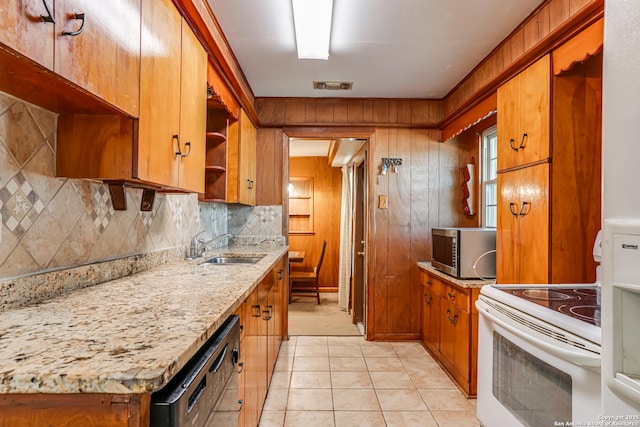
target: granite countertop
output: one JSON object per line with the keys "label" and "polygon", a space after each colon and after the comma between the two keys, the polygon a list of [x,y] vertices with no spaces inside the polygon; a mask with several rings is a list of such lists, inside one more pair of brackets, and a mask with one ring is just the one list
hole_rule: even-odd
{"label": "granite countertop", "polygon": [[495,283],[495,279],[484,280],[480,279],[458,279],[443,272],[437,269],[431,265],[431,262],[417,262],[418,267],[445,280],[455,284],[463,288],[479,288],[485,285]]}
{"label": "granite countertop", "polygon": [[[144,393],[160,389],[195,354],[200,347],[241,304],[287,250],[286,246],[265,249],[253,246],[222,248],[208,253],[204,258],[176,262],[70,293],[35,305],[8,310],[0,314],[0,393]],[[257,264],[228,265],[200,264],[214,255],[227,253],[244,254],[266,254]]]}

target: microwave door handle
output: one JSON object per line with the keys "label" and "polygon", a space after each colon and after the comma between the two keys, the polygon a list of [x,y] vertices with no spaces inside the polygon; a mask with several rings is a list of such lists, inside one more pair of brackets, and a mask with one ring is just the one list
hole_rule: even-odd
{"label": "microwave door handle", "polygon": [[476,300],[475,304],[479,314],[486,317],[490,321],[500,326],[520,338],[539,348],[565,360],[572,363],[592,368],[601,368],[601,360],[600,356],[592,356],[585,354],[564,349],[550,344],[544,341],[524,333],[517,328],[506,322],[498,318],[489,311],[490,307],[480,300]]}

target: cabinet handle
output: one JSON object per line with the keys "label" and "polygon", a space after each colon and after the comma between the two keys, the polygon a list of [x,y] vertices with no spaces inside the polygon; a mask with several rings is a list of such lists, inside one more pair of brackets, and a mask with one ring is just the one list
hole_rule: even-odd
{"label": "cabinet handle", "polygon": [[261,316],[260,305],[254,305],[252,306],[253,314],[252,312],[252,317],[259,317]]}
{"label": "cabinet handle", "polygon": [[266,321],[271,320],[272,316],[271,311],[272,306],[268,306],[268,308],[267,309],[262,311],[262,319]]}
{"label": "cabinet handle", "polygon": [[447,294],[449,298],[452,302],[455,300],[456,296],[456,294],[451,292],[448,292]]}
{"label": "cabinet handle", "polygon": [[282,280],[284,277],[284,271],[283,269],[279,269],[277,273],[277,276],[278,280]]}
{"label": "cabinet handle", "polygon": [[242,410],[243,404],[244,404],[244,400],[242,399],[238,399],[238,404],[240,405],[238,409],[238,411]]}
{"label": "cabinet handle", "polygon": [[238,365],[239,370],[238,371],[237,370],[238,374],[243,372],[244,368],[244,362],[239,362]]}
{"label": "cabinet handle", "polygon": [[447,316],[447,318],[451,324],[455,326],[457,322],[458,316],[457,314],[452,317],[450,315],[452,310],[448,309],[446,314]]}
{"label": "cabinet handle", "polygon": [[173,136],[172,134],[172,140],[178,141],[177,142],[177,151],[175,151],[175,155],[177,156],[181,156],[182,155],[180,139],[178,134],[174,134]]}
{"label": "cabinet handle", "polygon": [[427,305],[431,305],[432,297],[429,296],[428,301],[427,299],[428,295],[426,294],[424,294],[425,302]]}
{"label": "cabinet handle", "polygon": [[62,35],[67,36],[78,36],[84,30],[85,22],[85,14],[83,13],[75,13],[72,19],[79,20],[81,20],[81,25],[79,29],[78,30],[69,32],[70,31],[64,31],[63,30]]}
{"label": "cabinet handle", "polygon": [[43,22],[55,24],[55,20],[49,7],[46,1],[47,0],[43,0],[43,2],[47,15],[42,15],[40,16]]}
{"label": "cabinet handle", "polygon": [[427,280],[426,283],[427,285],[432,286],[433,284],[434,283],[430,280]]}
{"label": "cabinet handle", "polygon": [[528,137],[528,135],[527,133],[523,133],[522,139],[520,144],[519,149],[524,149],[526,145],[526,141]]}
{"label": "cabinet handle", "polygon": [[185,144],[185,148],[188,147],[188,149],[186,153],[182,153],[180,154],[182,158],[188,157],[190,153],[191,149],[191,144],[190,142],[186,142]]}
{"label": "cabinet handle", "polygon": [[247,188],[249,189],[253,189],[254,183],[254,181],[250,179],[247,179]]}
{"label": "cabinet handle", "polygon": [[519,213],[514,209],[515,207],[515,203],[511,202],[509,205],[511,214],[515,217],[517,217]]}
{"label": "cabinet handle", "polygon": [[514,151],[518,151],[519,149],[518,147],[514,146],[515,141],[512,137],[509,141],[510,148],[511,147]]}
{"label": "cabinet handle", "polygon": [[532,203],[524,201],[526,202],[523,202],[519,213],[520,216],[524,216],[528,214],[530,212],[531,208],[531,204]]}

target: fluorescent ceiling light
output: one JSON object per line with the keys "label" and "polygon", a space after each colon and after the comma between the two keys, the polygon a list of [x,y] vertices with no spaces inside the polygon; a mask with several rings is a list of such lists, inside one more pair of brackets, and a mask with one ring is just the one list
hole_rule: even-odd
{"label": "fluorescent ceiling light", "polygon": [[292,0],[297,49],[299,59],[328,59],[331,28],[333,0]]}

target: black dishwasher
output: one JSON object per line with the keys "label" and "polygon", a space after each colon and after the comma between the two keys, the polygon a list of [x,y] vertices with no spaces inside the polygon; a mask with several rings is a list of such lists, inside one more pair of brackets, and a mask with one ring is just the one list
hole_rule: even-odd
{"label": "black dishwasher", "polygon": [[152,427],[180,427],[237,426],[240,406],[238,399],[238,368],[240,329],[239,316],[232,314],[190,361],[174,377],[166,386],[151,395],[150,423]]}

